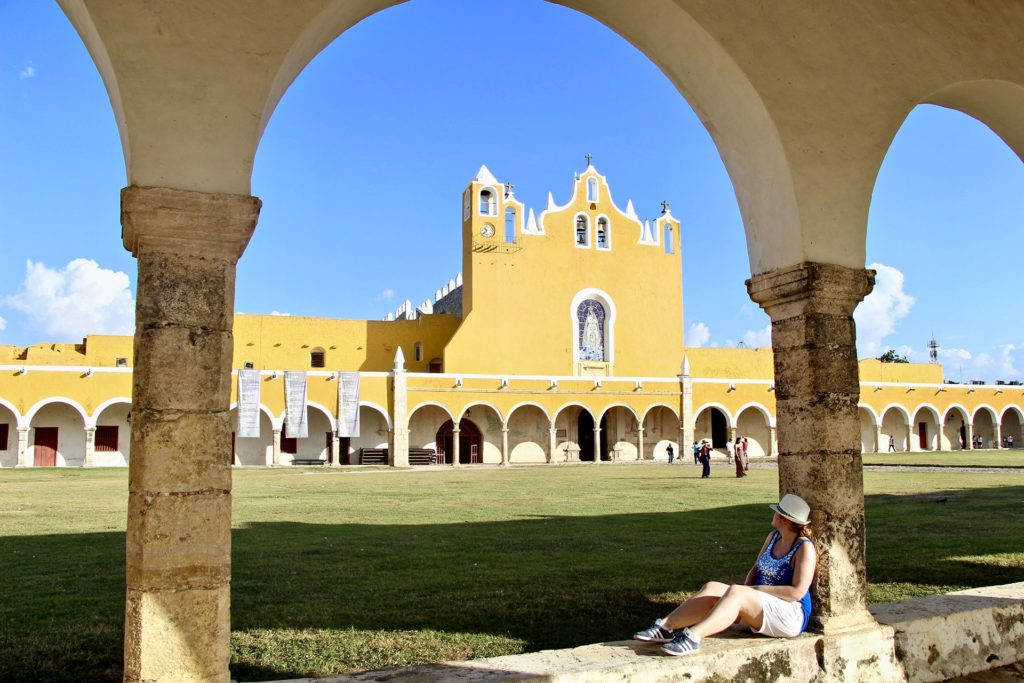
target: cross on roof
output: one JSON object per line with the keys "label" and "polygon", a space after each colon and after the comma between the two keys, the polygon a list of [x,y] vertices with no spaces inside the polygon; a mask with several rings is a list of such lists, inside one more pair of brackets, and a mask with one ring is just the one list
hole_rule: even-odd
{"label": "cross on roof", "polygon": [[661,202],[662,208],[662,212],[663,214],[668,212],[669,210],[669,202],[667,201],[663,201]]}
{"label": "cross on roof", "polygon": [[514,185],[512,182],[508,182],[506,183],[505,184],[505,196],[507,197],[511,195],[513,193],[514,189]]}
{"label": "cross on roof", "polygon": [[587,163],[587,167],[591,167],[592,155],[588,152],[585,156]]}

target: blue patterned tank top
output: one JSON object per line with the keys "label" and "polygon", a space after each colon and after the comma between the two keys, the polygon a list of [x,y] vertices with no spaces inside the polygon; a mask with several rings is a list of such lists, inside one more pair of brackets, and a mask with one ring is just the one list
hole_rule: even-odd
{"label": "blue patterned tank top", "polygon": [[[760,555],[756,563],[756,577],[753,585],[767,585],[771,586],[784,585],[792,585],[794,572],[793,558],[797,550],[803,543],[812,541],[803,537],[797,539],[790,550],[781,558],[773,558],[772,551],[776,543],[782,537],[776,529],[764,552]],[[801,632],[807,629],[811,612],[811,601],[810,590],[799,600],[804,617]]]}

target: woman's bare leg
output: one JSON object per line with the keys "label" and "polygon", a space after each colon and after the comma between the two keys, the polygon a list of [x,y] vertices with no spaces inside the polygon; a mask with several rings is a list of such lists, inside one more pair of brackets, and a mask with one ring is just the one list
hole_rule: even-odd
{"label": "woman's bare leg", "polygon": [[708,615],[728,590],[729,586],[720,582],[708,582],[695,594],[675,608],[662,622],[663,627],[673,631],[698,623]]}
{"label": "woman's bare leg", "polygon": [[721,632],[740,620],[756,630],[760,629],[763,623],[763,612],[760,592],[751,587],[743,585],[733,585],[728,587],[724,594],[710,610],[706,613],[704,617],[690,626],[691,633],[699,638]]}

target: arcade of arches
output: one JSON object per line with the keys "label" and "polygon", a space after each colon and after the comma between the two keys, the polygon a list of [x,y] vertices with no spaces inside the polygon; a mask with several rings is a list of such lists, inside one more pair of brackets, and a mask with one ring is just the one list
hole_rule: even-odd
{"label": "arcade of arches", "polygon": [[[875,176],[894,134],[914,105],[930,103],[957,109],[982,121],[1024,158],[1024,4],[991,0],[964,3],[890,2],[885,0],[819,5],[710,0],[565,0],[620,34],[658,65],[704,120],[734,184],[747,235],[750,296],[772,317],[773,383],[781,492],[798,492],[810,502],[820,547],[818,625],[828,634],[842,628],[877,629],[865,605],[865,547],[860,451],[867,420],[902,442],[937,447],[971,429],[991,441],[1005,424],[1006,412],[973,408],[953,412],[922,401],[906,408],[857,415],[861,398],[852,310],[873,286],[873,274],[864,269],[866,217]],[[231,473],[225,453],[230,435],[234,270],[256,225],[261,202],[250,194],[250,171],[261,132],[290,82],[325,45],[364,17],[394,4],[394,0],[321,0],[264,4],[257,13],[241,0],[226,0],[213,14],[200,2],[59,0],[103,75],[124,145],[129,185],[122,194],[123,240],[138,260],[137,312],[132,399],[125,660],[125,680],[228,680]],[[93,429],[94,408],[80,412],[56,405],[52,420]],[[631,376],[617,340],[599,371],[610,377]],[[389,436],[391,448],[408,449],[411,425],[396,421]],[[411,380],[394,373],[402,400],[415,397]],[[589,424],[565,411],[567,434]],[[698,400],[696,387],[682,390],[681,404]],[[160,456],[176,451],[191,453],[188,463]],[[69,445],[69,458],[87,457]],[[189,547],[212,549],[199,558]]]}

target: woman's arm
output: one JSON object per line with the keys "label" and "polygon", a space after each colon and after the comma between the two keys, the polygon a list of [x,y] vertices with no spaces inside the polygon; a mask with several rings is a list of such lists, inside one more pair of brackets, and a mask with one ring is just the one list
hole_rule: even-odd
{"label": "woman's arm", "polygon": [[801,544],[794,556],[793,561],[794,572],[792,585],[764,586],[757,586],[756,589],[771,594],[788,601],[800,600],[808,591],[813,580],[816,569],[816,551],[813,543],[808,541]]}
{"label": "woman's arm", "polygon": [[767,548],[775,532],[773,531],[768,534],[762,546],[755,559],[754,563],[747,574],[744,581],[744,585],[753,586],[757,576],[757,561]]}

